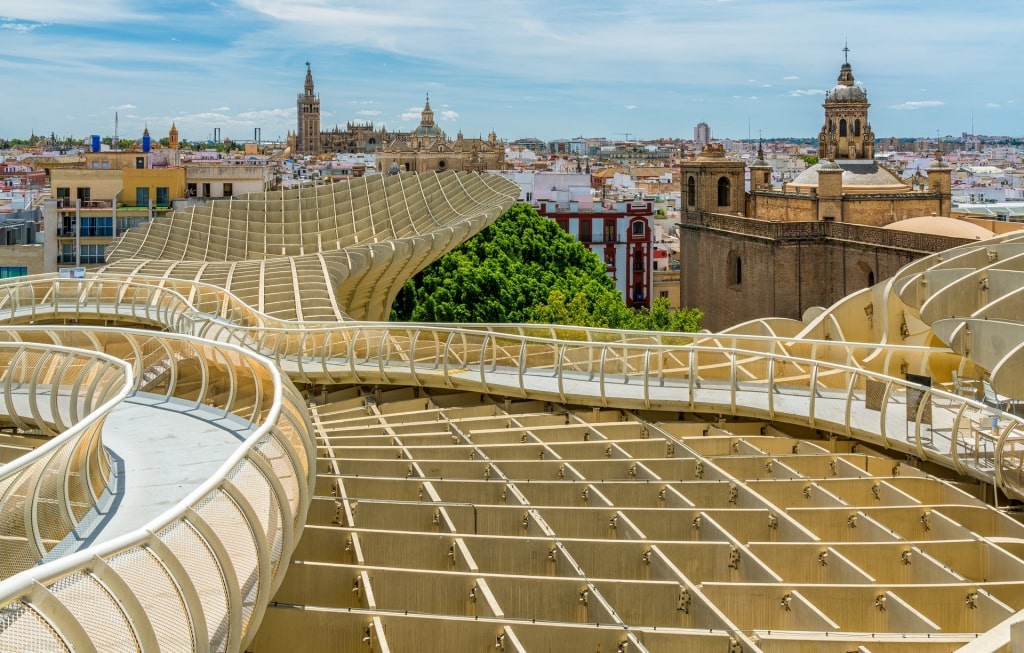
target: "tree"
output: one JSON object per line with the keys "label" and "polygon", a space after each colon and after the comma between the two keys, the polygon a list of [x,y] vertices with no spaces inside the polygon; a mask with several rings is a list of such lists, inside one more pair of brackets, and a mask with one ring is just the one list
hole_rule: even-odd
{"label": "tree", "polygon": [[809,168],[819,162],[819,157],[815,155],[805,155],[800,157],[806,164]]}
{"label": "tree", "polygon": [[551,220],[541,216],[529,205],[517,204],[473,238],[433,263],[404,285],[393,305],[391,319],[434,322],[546,323],[624,329],[696,331],[699,327],[700,312],[692,309],[672,310],[667,299],[658,299],[652,308],[636,311],[626,306],[600,259]]}

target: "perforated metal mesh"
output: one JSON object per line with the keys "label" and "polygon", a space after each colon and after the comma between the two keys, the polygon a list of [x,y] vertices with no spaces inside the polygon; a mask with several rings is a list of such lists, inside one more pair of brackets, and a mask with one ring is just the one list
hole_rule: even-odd
{"label": "perforated metal mesh", "polygon": [[281,444],[277,439],[276,435],[268,435],[254,448],[271,466],[284,489],[291,514],[295,515],[298,510],[300,497],[299,482],[292,463]]}
{"label": "perforated metal mesh", "polygon": [[196,511],[212,528],[228,551],[236,573],[236,579],[242,599],[242,629],[247,628],[259,589],[259,560],[254,536],[240,509],[228,495],[221,490],[217,490],[201,503]]}
{"label": "perforated metal mesh", "polygon": [[59,580],[48,588],[56,596],[73,615],[86,632],[98,651],[114,651],[135,652],[140,650],[134,631],[119,604],[111,595],[108,589],[93,576],[84,572],[79,572]]}
{"label": "perforated metal mesh", "polygon": [[164,567],[149,549],[135,547],[112,558],[109,562],[110,567],[132,587],[136,597],[144,608],[162,648],[169,650],[185,651],[194,649],[193,630],[180,591]]}
{"label": "perforated metal mesh", "polygon": [[178,522],[158,533],[158,537],[168,546],[187,571],[200,597],[206,622],[210,650],[215,653],[226,650],[230,631],[227,587],[222,570],[208,544],[201,534],[189,522]]}
{"label": "perforated metal mesh", "polygon": [[19,601],[0,607],[0,651],[9,652],[70,653],[70,649],[45,620],[30,607]]}
{"label": "perforated metal mesh", "polygon": [[281,556],[283,541],[281,507],[271,485],[262,472],[250,461],[246,459],[240,462],[229,476],[230,480],[240,489],[256,513],[262,527],[268,545],[270,557],[270,571],[272,576],[276,575]]}

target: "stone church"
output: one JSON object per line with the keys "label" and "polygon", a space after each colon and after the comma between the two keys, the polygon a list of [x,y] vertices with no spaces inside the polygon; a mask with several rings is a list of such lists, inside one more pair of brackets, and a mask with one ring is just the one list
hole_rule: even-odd
{"label": "stone church", "polygon": [[321,131],[320,108],[320,100],[315,89],[310,65],[308,61],[303,91],[297,98],[297,130],[294,134],[289,131],[287,143],[292,152],[298,155],[312,155],[342,153],[372,153],[383,143],[394,136],[384,127],[374,127],[373,123],[358,123],[348,122],[343,130],[337,126],[328,131]]}
{"label": "stone church", "polygon": [[428,96],[421,114],[421,122],[410,134],[397,135],[376,151],[377,171],[392,173],[411,171],[416,172],[443,171],[448,170],[478,172],[506,169],[504,144],[493,131],[486,138],[465,138],[460,131],[454,140],[448,138],[443,130],[436,124]]}
{"label": "stone church", "polygon": [[428,97],[421,115],[420,124],[411,132],[389,132],[386,127],[376,127],[371,123],[348,123],[343,130],[337,126],[328,131],[321,131],[320,112],[320,98],[316,93],[310,66],[308,62],[303,91],[297,98],[297,132],[288,134],[288,145],[296,156],[342,153],[375,153],[378,172],[477,171],[506,169],[504,144],[492,131],[487,138],[465,138],[460,131],[454,140],[448,138],[435,121]]}
{"label": "stone church", "polygon": [[[721,144],[709,143],[696,158],[681,163],[682,210],[680,227],[681,305],[699,308],[705,313],[704,326],[715,331],[762,316],[801,319],[808,308],[827,305],[890,276],[907,263],[926,254],[962,244],[965,238],[954,226],[962,225],[950,215],[952,169],[939,154],[927,171],[927,184],[914,188],[874,161],[874,135],[869,121],[867,91],[855,83],[851,65],[843,61],[836,86],[825,94],[823,125],[818,135],[820,161],[780,188],[771,186],[771,169],[759,148],[758,158],[749,168],[749,193],[745,188],[747,168],[743,162],[727,159]],[[903,222],[924,216],[934,216],[926,231],[901,229]]]}

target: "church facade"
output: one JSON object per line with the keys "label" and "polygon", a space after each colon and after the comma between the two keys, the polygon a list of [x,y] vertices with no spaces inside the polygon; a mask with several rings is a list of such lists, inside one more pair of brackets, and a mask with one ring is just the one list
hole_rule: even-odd
{"label": "church facade", "polygon": [[316,93],[310,66],[308,62],[303,90],[297,97],[297,131],[288,135],[288,146],[294,154],[301,156],[331,155],[336,153],[375,154],[378,172],[422,172],[451,170],[480,172],[506,169],[504,144],[492,131],[487,138],[465,138],[461,132],[453,139],[449,138],[436,122],[428,97],[421,115],[421,122],[412,132],[391,132],[385,126],[377,127],[370,123],[348,122],[343,129],[338,126],[326,131],[321,128],[320,98]]}
{"label": "church facade", "polygon": [[720,144],[709,143],[695,159],[681,163],[680,281],[681,304],[703,310],[705,327],[716,331],[762,316],[800,319],[808,308],[829,305],[851,293],[885,279],[907,263],[926,254],[961,244],[965,241],[938,233],[918,233],[886,229],[902,220],[924,216],[948,216],[951,208],[951,169],[938,153],[928,172],[927,184],[915,188],[873,160],[875,136],[868,119],[867,91],[855,83],[850,63],[843,61],[836,86],[825,94],[823,123],[818,139],[820,161],[780,188],[771,186],[771,168],[761,151],[749,170],[749,191],[745,190],[747,167],[742,161],[727,160]]}
{"label": "church facade", "polygon": [[294,154],[310,156],[339,153],[363,154],[372,153],[392,136],[385,127],[376,127],[371,123],[347,123],[344,129],[336,125],[332,130],[321,131],[320,99],[316,92],[310,65],[307,61],[307,67],[303,90],[297,97],[297,129],[295,133],[289,132],[287,144]]}
{"label": "church facade", "polygon": [[421,121],[417,128],[408,134],[399,134],[383,144],[376,152],[376,161],[379,172],[393,173],[402,172],[440,172],[448,170],[475,172],[506,169],[504,142],[500,141],[493,131],[485,138],[466,138],[460,131],[454,140],[448,138],[443,130],[436,124],[428,96],[421,114]]}

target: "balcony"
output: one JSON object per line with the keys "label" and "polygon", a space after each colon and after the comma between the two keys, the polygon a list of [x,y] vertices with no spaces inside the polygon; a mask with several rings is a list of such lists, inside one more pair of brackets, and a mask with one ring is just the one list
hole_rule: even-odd
{"label": "balcony", "polygon": [[[113,200],[83,200],[81,203],[81,210],[93,210],[104,209],[109,210],[113,208]],[[64,197],[58,199],[58,209],[62,211],[74,211],[76,208],[76,199]]]}

